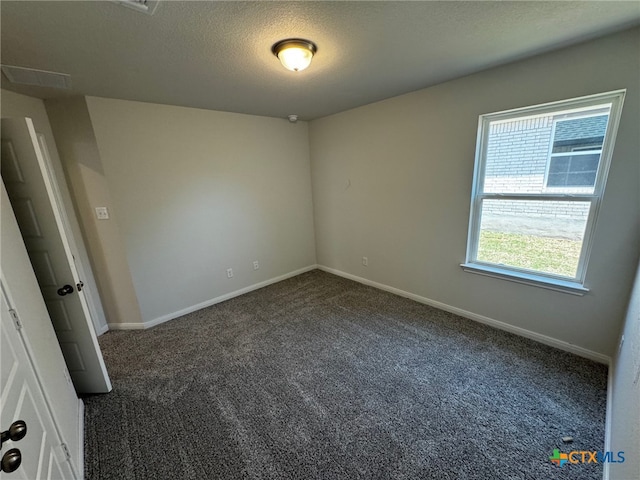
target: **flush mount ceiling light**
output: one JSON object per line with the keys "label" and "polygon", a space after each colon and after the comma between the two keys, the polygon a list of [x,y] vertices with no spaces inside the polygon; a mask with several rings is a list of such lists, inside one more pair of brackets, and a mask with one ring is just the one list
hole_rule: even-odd
{"label": "flush mount ceiling light", "polygon": [[274,55],[278,57],[284,67],[289,70],[297,72],[305,69],[310,65],[313,55],[318,51],[316,46],[312,41],[301,39],[293,38],[279,41],[272,46],[272,51]]}

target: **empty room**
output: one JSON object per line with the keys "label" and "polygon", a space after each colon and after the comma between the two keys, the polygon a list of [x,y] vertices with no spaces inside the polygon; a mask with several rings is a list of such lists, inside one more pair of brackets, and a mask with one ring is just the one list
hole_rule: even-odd
{"label": "empty room", "polygon": [[4,1],[0,2],[2,152],[0,408],[0,480],[274,479],[640,480],[640,3],[636,1]]}

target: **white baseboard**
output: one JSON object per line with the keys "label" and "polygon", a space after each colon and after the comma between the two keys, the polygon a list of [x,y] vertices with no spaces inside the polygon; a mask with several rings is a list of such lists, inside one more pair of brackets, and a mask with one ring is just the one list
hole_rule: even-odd
{"label": "white baseboard", "polygon": [[100,336],[108,331],[109,331],[109,326],[110,325],[106,324],[97,329],[96,331],[96,335],[99,336]]}
{"label": "white baseboard", "polygon": [[140,322],[141,323],[135,322],[137,323],[109,323],[108,326],[109,330],[139,330],[147,328],[144,323]]}
{"label": "white baseboard", "polygon": [[163,316],[141,323],[109,323],[108,328],[114,330],[133,330],[150,328],[168,321],[193,312],[233,298],[281,281],[318,268],[318,266],[314,264],[255,284],[214,298]]}
{"label": "white baseboard", "polygon": [[610,365],[612,361],[610,357],[558,339],[519,327],[434,300],[338,270],[322,265],[311,265],[249,286],[166,315],[141,323],[108,323],[108,330],[123,330],[146,329],[193,312],[298,275],[312,270],[317,269],[398,295],[493,327],[502,330],[537,341],[544,344],[605,364]]}
{"label": "white baseboard", "polygon": [[318,265],[318,269],[370,286],[443,310],[493,327],[502,330],[537,341],[544,344],[605,364],[610,365],[611,361],[610,357],[600,353],[592,351],[576,345],[500,321],[427,298],[389,286],[322,265]]}
{"label": "white baseboard", "polygon": [[84,480],[84,412],[85,408],[83,400],[79,398],[78,400],[79,404],[79,415],[78,430],[79,440],[78,463],[78,472],[76,473],[78,480]]}

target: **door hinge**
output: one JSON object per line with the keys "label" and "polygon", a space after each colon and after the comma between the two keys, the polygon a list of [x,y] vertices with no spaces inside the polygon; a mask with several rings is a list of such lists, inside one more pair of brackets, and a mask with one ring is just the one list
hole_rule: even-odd
{"label": "door hinge", "polygon": [[65,444],[67,443],[62,443],[60,447],[61,447],[63,453],[67,461],[71,461],[71,456],[67,445]]}
{"label": "door hinge", "polygon": [[9,312],[12,319],[17,330],[21,330],[22,326],[22,325],[19,318],[17,313],[14,309],[10,309]]}

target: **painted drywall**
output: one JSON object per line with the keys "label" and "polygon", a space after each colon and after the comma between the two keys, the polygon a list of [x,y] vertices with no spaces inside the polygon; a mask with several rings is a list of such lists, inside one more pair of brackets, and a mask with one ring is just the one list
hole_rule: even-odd
{"label": "painted drywall", "polygon": [[[150,323],[218,297],[315,264],[315,253],[307,123],[291,124],[288,120],[111,99],[87,97],[87,104],[113,211],[118,220],[144,323]],[[233,268],[233,278],[227,278],[227,268]],[[254,260],[261,262],[258,270],[253,269]]]}
{"label": "painted drywall", "polygon": [[612,374],[613,380],[610,395],[611,409],[610,429],[610,450],[616,453],[620,451],[625,451],[625,462],[608,465],[610,480],[623,480],[640,478],[640,458],[638,454],[640,450],[640,265],[635,280],[635,284],[631,297],[622,334],[623,341],[612,366]]}
{"label": "painted drywall", "polygon": [[44,135],[49,155],[71,232],[70,244],[75,256],[79,260],[78,269],[86,286],[85,291],[95,329],[98,334],[103,333],[107,326],[105,315],[94,275],[74,207],[51,127],[44,104],[42,100],[14,93],[3,89],[0,93],[1,99],[1,109],[2,117],[28,117],[32,119],[36,132]]}
{"label": "painted drywall", "polygon": [[[635,29],[491,70],[310,122],[310,145],[317,255],[319,264],[340,271],[575,345],[608,357],[614,352],[639,254],[640,230],[640,171],[638,129],[640,122],[640,29]],[[606,190],[596,230],[586,283],[591,292],[581,297],[465,272],[459,266],[465,259],[478,115],[623,88],[628,89]],[[368,266],[362,266],[362,256],[368,257]]]}
{"label": "painted drywall", "polygon": [[[3,285],[6,289],[11,308],[15,309],[22,325],[22,335],[25,342],[25,347],[29,353],[36,373],[61,437],[61,441],[66,443],[70,452],[72,465],[76,472],[82,472],[83,461],[83,405],[76,395],[54,330],[36,279],[15,217],[5,187],[2,183],[0,204],[1,246],[0,256],[2,260],[1,268]],[[57,432],[49,432],[55,438]],[[7,429],[9,425],[3,425],[2,429]]]}
{"label": "painted drywall", "polygon": [[96,274],[97,285],[102,298],[106,317],[110,326],[122,323],[141,323],[140,310],[135,292],[119,227],[117,215],[112,211],[108,220],[98,220],[94,207],[106,207],[111,210],[112,201],[105,178],[85,98],[81,96],[57,100],[49,100],[45,102],[47,112],[50,118],[60,155],[79,214],[82,230],[86,239],[92,265]]}

